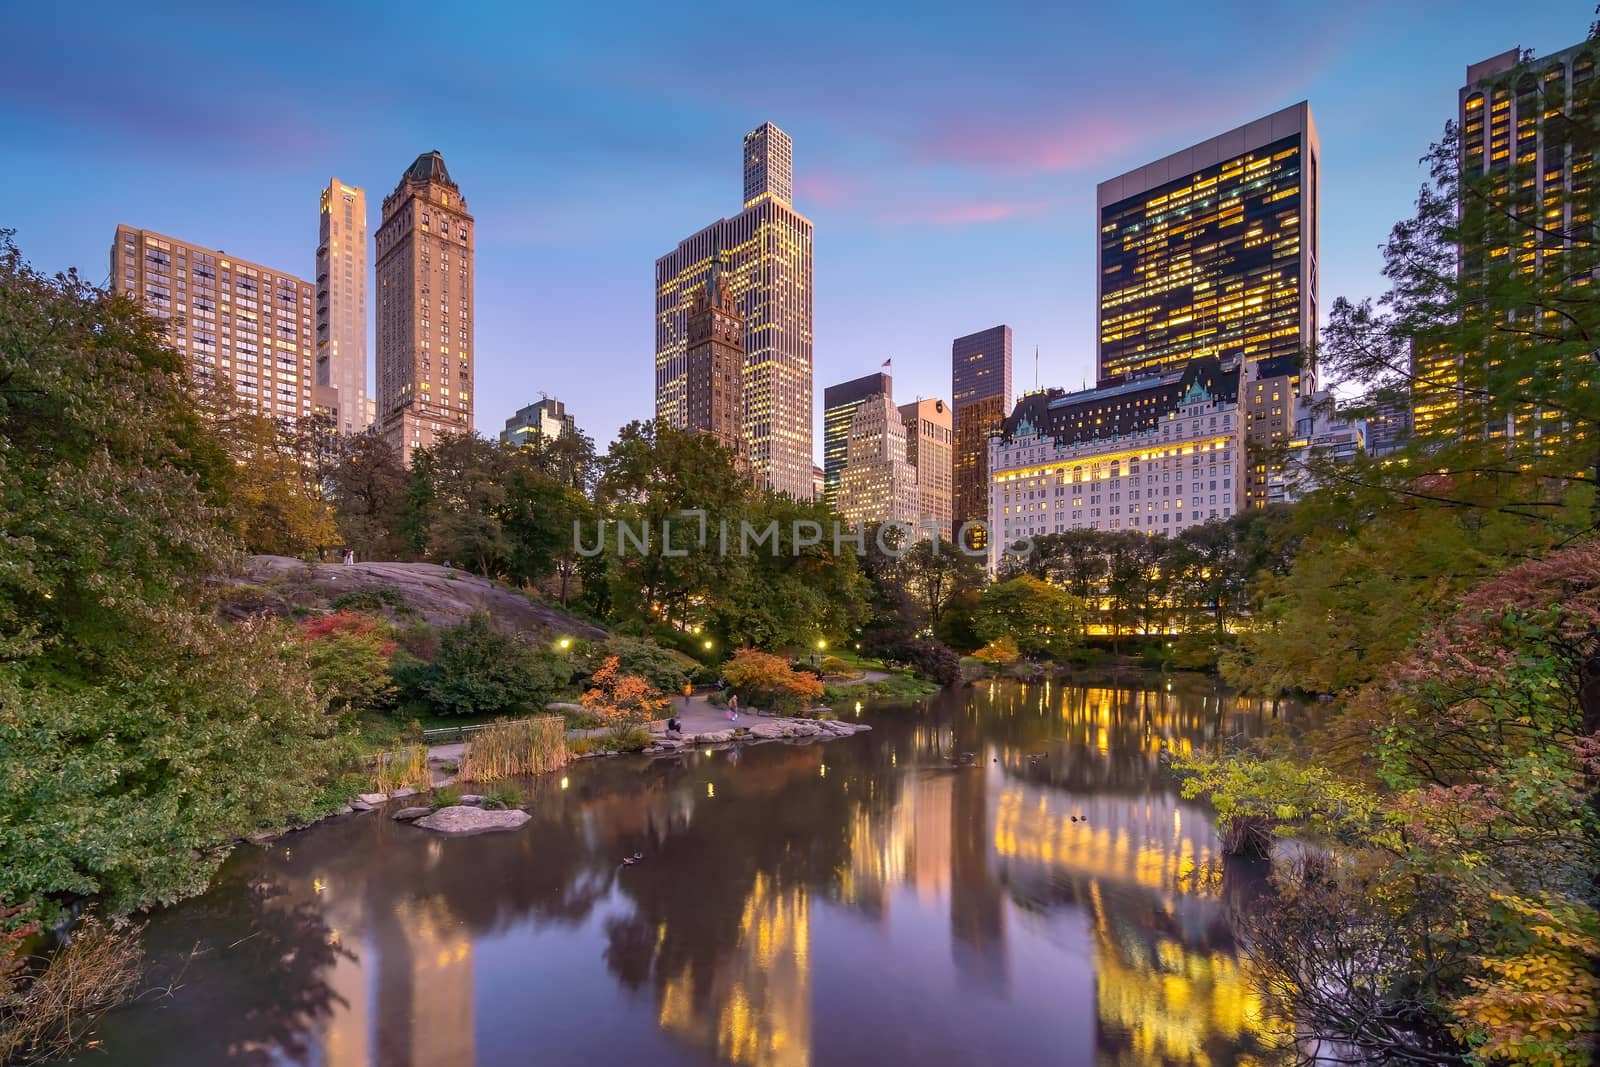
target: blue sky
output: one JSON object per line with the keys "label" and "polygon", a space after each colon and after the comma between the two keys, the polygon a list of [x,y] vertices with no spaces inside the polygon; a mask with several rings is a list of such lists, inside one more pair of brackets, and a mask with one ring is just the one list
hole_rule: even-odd
{"label": "blue sky", "polygon": [[0,3],[8,63],[0,66],[0,220],[40,269],[75,267],[101,282],[118,222],[165,232],[311,277],[319,191],[331,174],[367,189],[372,230],[381,200],[419,151],[441,149],[477,220],[477,428],[492,436],[511,412],[545,393],[559,397],[603,447],[623,422],[652,415],[652,264],[685,236],[740,207],[742,133],[769,119],[793,135],[797,208],[815,221],[815,391],[894,361],[897,400],[949,395],[950,338],[1004,321],[1015,329],[1017,391],[1032,387],[1037,345],[1040,384],[1076,387],[1094,375],[1094,193],[1098,181],[1302,99],[1310,99],[1322,142],[1322,303],[1381,292],[1379,247],[1424,178],[1416,161],[1453,113],[1465,66],[1516,45],[1546,53],[1580,41],[1592,18],[1589,2],[1279,3],[1044,5],[676,5],[621,2],[594,6],[276,3],[244,5]]}

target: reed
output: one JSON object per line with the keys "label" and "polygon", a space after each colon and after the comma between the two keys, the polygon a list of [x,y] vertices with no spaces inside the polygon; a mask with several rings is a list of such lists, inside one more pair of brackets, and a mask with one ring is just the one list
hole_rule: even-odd
{"label": "reed", "polygon": [[460,767],[460,778],[465,781],[489,782],[513,776],[542,773],[558,769],[568,763],[569,755],[566,744],[565,721],[557,716],[544,716],[516,722],[498,722],[470,736]]}
{"label": "reed", "polygon": [[375,791],[387,793],[403,788],[422,790],[430,789],[432,782],[428,762],[428,747],[421,744],[409,744],[392,751],[378,754],[374,769]]}

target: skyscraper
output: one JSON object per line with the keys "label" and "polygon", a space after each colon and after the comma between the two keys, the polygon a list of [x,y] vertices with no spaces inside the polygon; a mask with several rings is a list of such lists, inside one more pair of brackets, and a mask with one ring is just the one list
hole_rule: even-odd
{"label": "skyscraper", "polygon": [[894,522],[914,525],[918,518],[918,496],[915,470],[907,460],[907,434],[904,422],[890,395],[882,393],[867,397],[855,407],[848,427],[846,464],[840,474],[837,490],[837,511],[846,522],[872,524]]}
{"label": "skyscraper", "polygon": [[[1178,368],[1199,355],[1252,360],[1296,355],[1313,343],[1317,324],[1318,264],[1319,145],[1309,105],[1302,102],[1099,184],[1098,189],[1098,380],[1104,386],[1136,375]],[[1305,368],[1304,387],[1315,388],[1315,366]]]}
{"label": "skyscraper", "polygon": [[376,240],[378,415],[382,431],[409,465],[412,451],[431,446],[437,435],[472,431],[473,313],[473,219],[438,150],[420,154],[382,205],[382,221]]}
{"label": "skyscraper", "polygon": [[[988,436],[1007,416],[1011,407],[1012,333],[1009,326],[1002,325],[955,339],[952,343],[952,407],[954,430],[953,476],[953,538],[967,522],[985,522],[989,517]],[[977,528],[967,540],[969,547],[978,548],[986,543]]]}
{"label": "skyscraper", "polygon": [[892,381],[889,373],[879,372],[824,388],[823,498],[831,506],[836,506],[839,479],[846,462],[849,429],[856,410],[870,397],[892,395]]}
{"label": "skyscraper", "polygon": [[813,455],[812,398],[813,295],[812,290],[812,223],[791,206],[792,148],[788,135],[769,123],[746,135],[743,154],[744,209],[735,217],[720,219],[681,242],[675,249],[657,260],[655,271],[656,325],[655,363],[656,419],[670,428],[683,429],[688,425],[688,317],[695,289],[700,287],[713,260],[724,263],[726,284],[745,321],[746,338],[743,377],[743,433],[759,483],[799,499],[811,499]]}
{"label": "skyscraper", "polygon": [[520,409],[507,421],[499,436],[500,443],[515,445],[523,444],[536,435],[549,440],[554,440],[576,433],[575,417],[567,412],[562,401],[549,397],[544,397],[537,402]]}
{"label": "skyscraper", "polygon": [[319,242],[316,255],[316,385],[335,392],[335,425],[341,433],[359,433],[367,428],[367,220],[364,190],[343,183],[335,176],[321,193]]}
{"label": "skyscraper", "polygon": [[[1593,86],[1599,49],[1591,41],[1536,59],[1522,69],[1523,50],[1516,48],[1469,66],[1457,99],[1462,183],[1498,174],[1521,190],[1516,213],[1530,221],[1512,225],[1521,248],[1490,247],[1487,262],[1513,263],[1527,275],[1563,261],[1562,256],[1575,245],[1589,242],[1578,234],[1592,223],[1595,196],[1593,146],[1574,132],[1585,124],[1571,120],[1593,105]],[[1493,388],[1482,360],[1465,376],[1461,362],[1463,354],[1434,338],[1415,340],[1412,353],[1413,395],[1411,426],[1418,437],[1461,435],[1518,440],[1543,448],[1566,430],[1562,412],[1524,403],[1507,412],[1504,405],[1489,405],[1497,411],[1493,419],[1479,409],[1478,397]],[[1458,271],[1485,270],[1484,263],[1460,262]],[[1562,269],[1571,271],[1570,255]]]}
{"label": "skyscraper", "polygon": [[748,473],[749,459],[743,431],[743,378],[746,338],[744,320],[715,263],[702,286],[693,291],[687,323],[686,384],[686,430],[706,434],[734,453],[736,467]]}
{"label": "skyscraper", "polygon": [[918,491],[918,522],[934,521],[941,524],[941,534],[954,538],[954,530],[950,529],[953,513],[953,422],[949,406],[941,399],[925,399],[902,405],[898,409],[906,428],[907,459],[915,473]]}
{"label": "skyscraper", "polygon": [[119,225],[110,252],[111,291],[141,301],[147,314],[167,322],[169,343],[182,355],[191,377],[228,390],[243,406],[270,417],[297,418],[313,414],[312,285],[302,278],[148,230]]}

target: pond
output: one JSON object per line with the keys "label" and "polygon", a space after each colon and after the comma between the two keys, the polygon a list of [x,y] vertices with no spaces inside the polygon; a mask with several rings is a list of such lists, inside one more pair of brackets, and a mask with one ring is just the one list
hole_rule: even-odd
{"label": "pond", "polygon": [[232,856],[209,893],[154,916],[147,931],[149,984],[168,989],[108,1015],[98,1033],[107,1063],[148,1065],[238,1063],[403,1067],[479,1064],[1069,1064],[1230,1063],[1260,1061],[1282,1022],[1266,1017],[1238,961],[1229,917],[1263,890],[1261,867],[1223,859],[1205,807],[1181,800],[1158,755],[1266,730],[1274,712],[1196,677],[1127,676],[1095,685],[993,683],[942,694],[923,707],[841,709],[875,729],[843,740],[592,761],[521,783],[534,820],[517,832],[447,840],[376,813],[343,817]]}

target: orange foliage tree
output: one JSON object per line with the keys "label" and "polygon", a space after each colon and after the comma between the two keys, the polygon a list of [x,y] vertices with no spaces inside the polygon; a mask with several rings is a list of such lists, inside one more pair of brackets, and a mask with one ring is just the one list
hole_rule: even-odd
{"label": "orange foliage tree", "polygon": [[664,696],[645,678],[636,674],[625,674],[620,671],[618,657],[610,656],[592,676],[592,685],[581,697],[582,706],[600,717],[618,735],[625,733],[630,729],[658,718],[670,705],[670,697]]}
{"label": "orange foliage tree", "polygon": [[781,657],[752,650],[740,650],[722,667],[723,679],[752,706],[764,707],[782,711],[794,711],[819,701],[825,692],[821,681],[811,674],[796,671]]}

